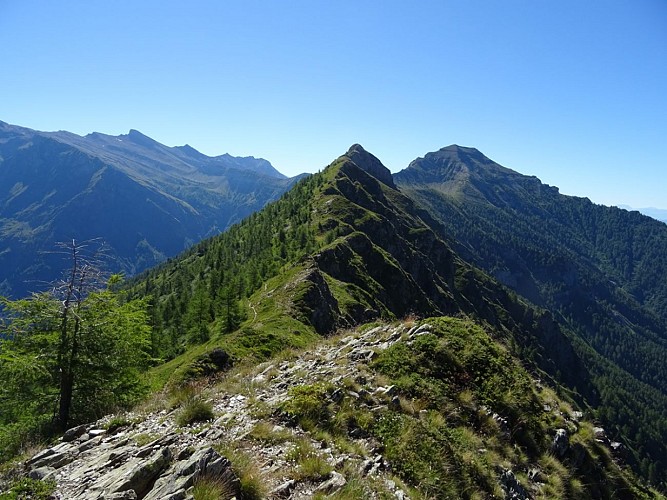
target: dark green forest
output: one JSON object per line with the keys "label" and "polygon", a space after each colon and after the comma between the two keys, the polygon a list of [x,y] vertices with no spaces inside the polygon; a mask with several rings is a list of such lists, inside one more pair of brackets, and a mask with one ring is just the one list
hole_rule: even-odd
{"label": "dark green forest", "polygon": [[634,450],[633,461],[651,481],[664,481],[667,432],[667,289],[667,225],[635,212],[596,205],[587,199],[561,195],[557,189],[497,165],[476,150],[452,147],[428,154],[395,177],[400,188],[428,210],[439,222],[440,232],[462,257],[478,266],[530,301],[553,312],[560,323],[572,332],[579,353],[587,361],[595,377],[601,401],[599,418]]}

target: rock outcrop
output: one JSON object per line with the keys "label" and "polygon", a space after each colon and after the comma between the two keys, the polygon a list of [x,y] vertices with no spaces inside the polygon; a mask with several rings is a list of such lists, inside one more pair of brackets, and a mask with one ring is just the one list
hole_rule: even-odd
{"label": "rock outcrop", "polygon": [[[24,473],[32,478],[55,480],[57,488],[53,498],[60,500],[129,499],[162,500],[192,500],[194,488],[199,480],[214,479],[225,491],[221,498],[243,497],[245,488],[254,481],[254,497],[295,500],[321,495],[359,495],[371,499],[387,498],[408,499],[411,491],[398,476],[386,445],[373,431],[350,416],[346,417],[343,434],[334,439],[303,425],[290,413],[289,406],[307,387],[314,391],[326,386],[321,405],[339,408],[354,408],[373,419],[398,422],[403,418],[428,423],[434,412],[416,407],[418,401],[410,402],[403,387],[389,383],[386,375],[375,370],[386,350],[406,347],[438,339],[438,318],[429,323],[386,324],[342,332],[298,354],[289,355],[252,367],[236,367],[206,387],[200,384],[198,397],[210,403],[215,417],[207,422],[178,426],[179,407],[173,408],[164,395],[153,400],[147,408],[68,430],[58,444],[36,454],[24,464]],[[583,425],[579,411],[563,412],[558,400],[550,399],[539,406],[539,412],[566,425],[550,433],[529,438],[542,441],[548,453],[551,438],[553,458],[571,466],[601,474],[589,452],[582,444],[570,445],[568,435]],[[508,499],[536,498],[555,472],[537,462],[509,464],[506,460],[491,470],[497,489]],[[496,435],[492,439],[511,444],[517,429],[502,410],[474,404],[474,416]],[[485,447],[476,451],[486,461],[490,455]],[[454,420],[466,411],[452,406]],[[301,403],[312,405],[307,397]],[[596,437],[604,433],[595,429]]]}
{"label": "rock outcrop", "polygon": [[[115,433],[108,433],[94,426],[80,426],[65,434],[61,443],[39,453],[26,462],[31,477],[38,479],[52,479],[58,483],[57,499],[121,499],[175,500],[188,498],[187,492],[198,478],[203,476],[217,478],[238,490],[238,480],[232,471],[229,461],[203,442],[198,443],[202,447],[194,451],[191,441],[171,432],[166,432],[169,428],[158,423],[152,415],[132,430],[128,428]],[[139,445],[143,437],[152,435],[160,436],[146,444]],[[145,429],[150,429],[153,434],[141,433]]]}

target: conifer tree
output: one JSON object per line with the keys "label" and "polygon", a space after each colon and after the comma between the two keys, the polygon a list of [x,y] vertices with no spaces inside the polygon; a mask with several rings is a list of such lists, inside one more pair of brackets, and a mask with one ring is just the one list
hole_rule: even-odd
{"label": "conifer tree", "polygon": [[66,278],[49,291],[18,300],[1,299],[3,312],[0,330],[0,378],[3,382],[0,392],[0,406],[3,410],[0,420],[0,455],[7,454],[7,444],[2,442],[8,427],[36,430],[50,420],[56,430],[63,431],[73,422],[98,417],[112,407],[127,403],[139,387],[138,368],[147,362],[150,343],[150,328],[146,300],[123,301],[113,289],[121,279],[113,275],[106,283],[94,261],[85,256],[86,245],[73,241],[65,246],[71,260],[71,266]]}

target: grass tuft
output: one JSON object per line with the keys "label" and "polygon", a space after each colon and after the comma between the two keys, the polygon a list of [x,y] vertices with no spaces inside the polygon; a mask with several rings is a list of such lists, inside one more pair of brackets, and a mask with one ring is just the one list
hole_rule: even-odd
{"label": "grass tuft", "polygon": [[41,481],[43,480],[36,480],[26,477],[22,477],[12,482],[9,488],[6,492],[0,494],[0,499],[5,500],[19,500],[23,499],[40,500],[48,500],[52,498],[52,494],[55,490],[57,484],[52,480]]}
{"label": "grass tuft", "polygon": [[194,500],[229,500],[235,497],[237,492],[235,486],[232,482],[217,478],[213,478],[209,476],[201,476],[195,480],[195,481],[192,493]]}
{"label": "grass tuft", "polygon": [[181,408],[176,417],[176,424],[179,426],[185,426],[197,422],[204,422],[210,420],[214,417],[213,408],[212,404],[199,396],[196,396],[183,403]]}
{"label": "grass tuft", "polygon": [[240,485],[240,497],[244,500],[258,500],[266,498],[268,494],[267,481],[263,474],[251,455],[239,446],[238,443],[221,443],[215,448],[219,453],[224,456],[231,462],[233,471],[239,479]]}
{"label": "grass tuft", "polygon": [[325,478],[332,472],[333,468],[327,461],[316,452],[309,440],[302,438],[295,442],[294,446],[286,455],[287,459],[294,462],[297,467],[295,478],[300,481],[305,480],[320,480]]}

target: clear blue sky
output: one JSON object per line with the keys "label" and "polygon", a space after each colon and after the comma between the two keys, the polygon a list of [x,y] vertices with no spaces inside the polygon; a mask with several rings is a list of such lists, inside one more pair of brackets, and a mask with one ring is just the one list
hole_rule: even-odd
{"label": "clear blue sky", "polygon": [[475,147],[500,164],[560,187],[562,193],[587,196],[597,203],[667,207],[667,0],[537,0],[379,1],[316,0],[70,1],[0,0],[0,120],[40,130],[68,130],[82,135],[94,131],[117,135],[134,128],[169,146],[187,143],[205,153],[262,156],[288,175],[321,169],[357,141],[381,159],[393,172],[404,168],[412,159],[453,143]]}

